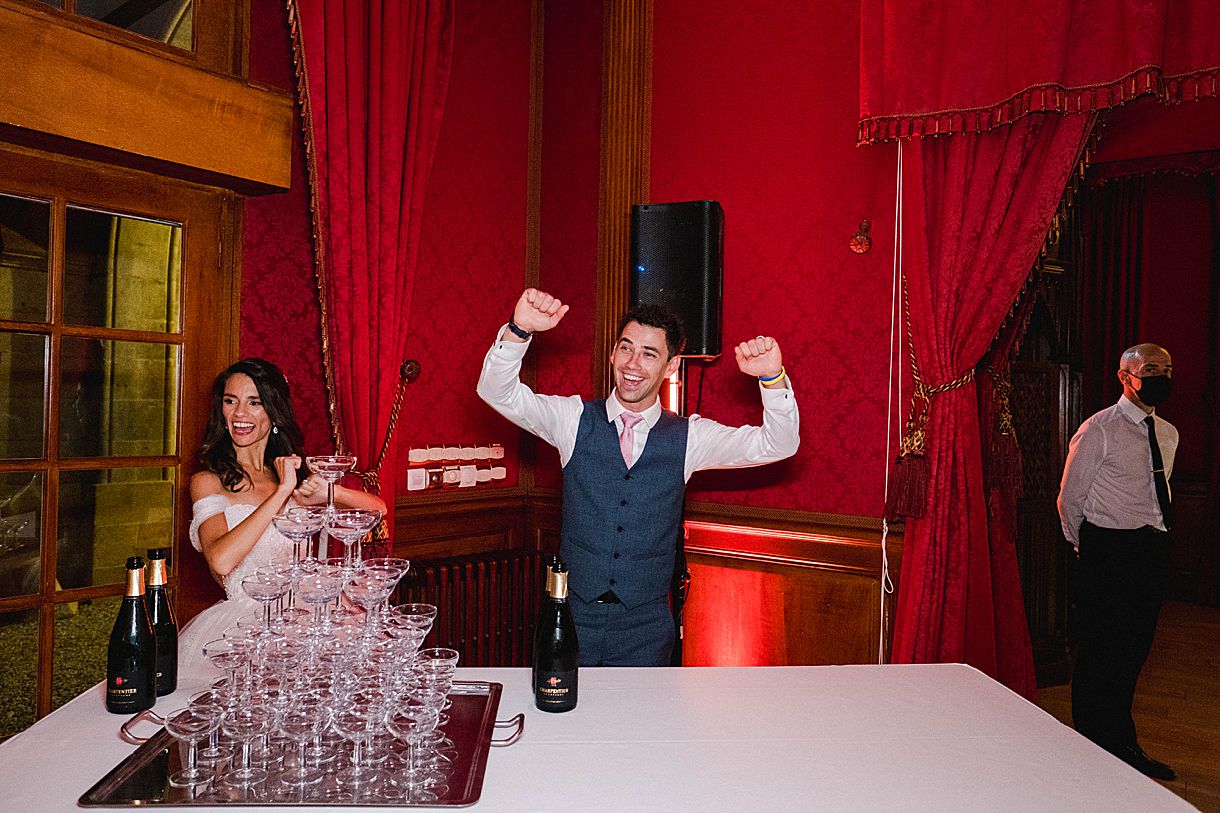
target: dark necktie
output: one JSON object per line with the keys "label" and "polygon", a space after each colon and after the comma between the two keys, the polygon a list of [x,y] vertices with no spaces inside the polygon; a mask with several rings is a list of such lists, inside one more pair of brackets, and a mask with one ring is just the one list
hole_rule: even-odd
{"label": "dark necktie", "polygon": [[1172,514],[1172,509],[1162,457],[1155,432],[1155,419],[1150,415],[1143,420],[1147,427],[1153,468],[1153,472],[1156,495],[1166,529],[1171,528]]}

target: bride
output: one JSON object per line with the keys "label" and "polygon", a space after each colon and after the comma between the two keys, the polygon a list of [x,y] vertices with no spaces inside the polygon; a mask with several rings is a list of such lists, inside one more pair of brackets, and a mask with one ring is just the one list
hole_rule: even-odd
{"label": "bride", "polygon": [[[189,487],[194,510],[189,532],[192,546],[203,554],[213,576],[225,589],[227,599],[203,611],[181,631],[179,650],[180,671],[187,674],[205,664],[201,650],[206,643],[218,638],[242,616],[260,611],[260,605],[243,593],[241,579],[273,560],[289,560],[293,543],[276,530],[272,519],[288,506],[325,504],[327,485],[318,478],[309,478],[302,462],[303,435],[293,414],[287,381],[275,364],[253,357],[231,365],[216,378],[212,388],[212,409],[198,456],[204,469],[193,476]],[[335,484],[335,506],[385,512],[387,506],[378,496]]]}

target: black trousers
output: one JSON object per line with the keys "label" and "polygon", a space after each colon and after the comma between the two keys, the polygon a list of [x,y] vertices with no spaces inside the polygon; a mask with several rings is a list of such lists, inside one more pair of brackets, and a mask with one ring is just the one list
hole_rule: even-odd
{"label": "black trousers", "polygon": [[1149,526],[1132,530],[1120,530],[1098,527],[1086,521],[1080,531],[1078,580],[1079,646],[1072,682],[1072,710],[1075,729],[1104,748],[1113,750],[1137,743],[1131,709],[1137,680],[1151,647],[1164,594],[1167,535]]}

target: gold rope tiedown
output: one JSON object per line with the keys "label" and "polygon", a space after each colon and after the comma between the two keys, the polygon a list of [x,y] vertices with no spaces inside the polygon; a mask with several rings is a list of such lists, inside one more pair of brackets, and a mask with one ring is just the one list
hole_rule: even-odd
{"label": "gold rope tiedown", "polygon": [[910,407],[903,437],[900,442],[900,456],[910,454],[922,455],[925,451],[926,431],[932,396],[959,388],[973,381],[975,376],[975,370],[971,368],[954,379],[939,385],[929,387],[923,379],[916,356],[911,327],[907,281],[904,273],[902,280],[903,305],[909,358],[914,385]]}
{"label": "gold rope tiedown", "polygon": [[973,367],[952,380],[930,387],[923,379],[916,356],[911,325],[907,279],[904,273],[902,279],[903,315],[906,322],[906,334],[911,371],[914,384],[910,407],[899,447],[899,454],[895,464],[891,487],[887,495],[885,513],[887,519],[920,518],[926,514],[929,473],[926,458],[926,428],[929,418],[932,396],[962,387],[974,380],[975,372]]}

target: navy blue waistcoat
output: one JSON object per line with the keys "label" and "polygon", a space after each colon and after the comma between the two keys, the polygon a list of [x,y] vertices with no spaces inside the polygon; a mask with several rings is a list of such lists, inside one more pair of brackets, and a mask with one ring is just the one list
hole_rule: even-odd
{"label": "navy blue waistcoat", "polygon": [[587,602],[612,589],[628,609],[667,596],[673,571],[676,543],[679,537],[685,485],[684,472],[688,430],[687,419],[666,411],[649,433],[643,452],[629,471],[621,455],[617,425],[606,420],[605,400],[585,402],[572,457],[564,468],[562,556],[569,569],[569,589]]}

